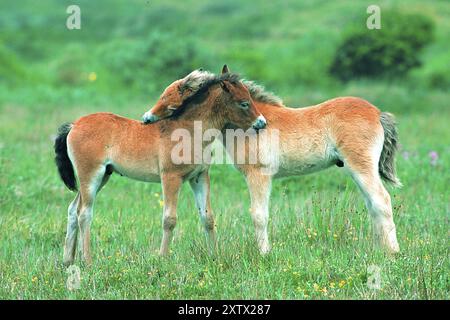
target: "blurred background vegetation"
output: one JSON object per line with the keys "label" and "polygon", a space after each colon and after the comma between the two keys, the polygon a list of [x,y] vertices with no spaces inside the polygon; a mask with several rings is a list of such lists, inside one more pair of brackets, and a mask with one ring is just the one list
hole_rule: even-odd
{"label": "blurred background vegetation", "polygon": [[[437,111],[448,107],[450,30],[450,6],[448,1],[378,1],[381,11],[382,30],[368,30],[366,26],[367,8],[372,2],[351,0],[335,1],[287,0],[283,1],[201,0],[179,1],[139,0],[122,1],[114,0],[81,1],[49,0],[41,1],[21,0],[2,0],[0,4],[0,107],[8,104],[24,106],[61,107],[69,105],[118,106],[132,103],[142,105],[142,110],[155,101],[166,86],[196,68],[202,67],[217,72],[224,63],[248,79],[256,80],[284,98],[286,105],[299,106],[318,103],[338,95],[361,96],[384,109],[396,112]],[[75,3],[81,7],[81,30],[67,30],[66,25],[66,7]]]}

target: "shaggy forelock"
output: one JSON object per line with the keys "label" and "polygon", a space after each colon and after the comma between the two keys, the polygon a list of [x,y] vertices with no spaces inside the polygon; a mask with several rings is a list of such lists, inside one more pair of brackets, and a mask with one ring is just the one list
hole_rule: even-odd
{"label": "shaggy forelock", "polygon": [[193,94],[199,90],[208,83],[216,78],[216,77],[217,76],[210,72],[197,69],[199,70],[195,70],[188,75],[184,78],[180,87],[180,91],[183,92],[186,90],[190,90]]}
{"label": "shaggy forelock", "polygon": [[255,82],[247,80],[242,80],[238,74],[232,73],[228,73],[217,75],[210,72],[199,69],[192,72],[184,78],[179,88],[180,92],[182,93],[189,89],[190,93],[189,97],[193,97],[197,93],[206,89],[212,85],[224,81],[228,81],[234,84],[238,83],[240,81],[247,87],[251,95],[254,100],[278,106],[282,106],[283,104],[282,99],[270,92],[266,91],[264,87],[255,83]]}
{"label": "shaggy forelock", "polygon": [[205,90],[212,85],[216,84],[222,81],[228,81],[235,84],[240,81],[239,75],[233,73],[229,73],[217,75],[210,72],[198,69],[192,72],[183,79],[179,89],[181,93],[185,92],[187,90],[191,91],[190,97],[201,91]]}

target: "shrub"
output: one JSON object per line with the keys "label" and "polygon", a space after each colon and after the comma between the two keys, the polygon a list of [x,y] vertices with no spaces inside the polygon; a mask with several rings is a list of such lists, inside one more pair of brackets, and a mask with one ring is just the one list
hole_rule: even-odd
{"label": "shrub", "polygon": [[381,29],[377,30],[361,29],[349,32],[342,44],[337,49],[333,61],[329,70],[332,75],[342,80],[348,80],[359,77],[376,77],[385,76],[392,77],[401,76],[408,72],[411,68],[418,67],[421,63],[419,57],[420,52],[423,47],[432,41],[434,25],[428,17],[418,14],[401,14],[397,12],[381,12]]}

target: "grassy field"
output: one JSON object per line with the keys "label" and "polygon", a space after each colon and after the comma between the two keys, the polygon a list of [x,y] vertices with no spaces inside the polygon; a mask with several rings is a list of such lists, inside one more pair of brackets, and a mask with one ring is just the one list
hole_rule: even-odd
{"label": "grassy field", "polygon": [[[160,258],[157,254],[161,233],[161,185],[142,183],[114,176],[98,197],[94,218],[92,243],[94,255],[93,267],[82,267],[81,289],[71,292],[66,289],[67,273],[61,262],[66,219],[66,207],[73,196],[58,179],[52,159],[52,136],[58,123],[93,110],[86,108],[65,108],[63,112],[57,111],[29,113],[23,107],[4,107],[0,119],[0,135],[7,138],[0,146],[1,177],[0,256],[0,298],[85,298],[89,299],[146,298],[168,299],[185,298],[332,298],[447,299],[449,290],[448,283],[448,195],[449,131],[446,127],[450,112],[399,117],[403,154],[398,157],[399,174],[405,186],[399,190],[392,190],[395,217],[402,254],[395,258],[387,257],[373,247],[369,219],[361,197],[347,175],[338,167],[313,175],[276,181],[271,202],[270,233],[273,249],[269,256],[261,257],[257,252],[253,237],[253,229],[249,214],[248,194],[242,176],[230,166],[215,166],[212,170],[212,202],[217,220],[220,247],[218,256],[211,258],[206,253],[206,244],[190,191],[187,187],[183,188],[179,204],[179,217],[170,258]],[[381,269],[382,286],[380,290],[369,289],[366,284],[368,265],[378,265]],[[439,158],[436,165],[430,164],[429,151],[437,151]],[[139,108],[135,107],[129,114],[139,114]]]}
{"label": "grassy field", "polygon": [[[172,2],[153,1],[151,11],[140,9],[141,0],[125,6],[112,0],[100,10],[88,1],[80,1],[85,19],[82,31],[68,33],[63,24],[67,15],[54,1],[8,1],[0,3],[0,175],[0,299],[389,299],[449,299],[449,227],[450,99],[448,88],[442,86],[449,75],[441,72],[448,66],[450,5],[443,1],[380,2],[381,8],[394,8],[423,13],[431,17],[436,25],[436,39],[422,52],[423,65],[400,79],[354,80],[344,84],[330,77],[326,70],[343,29],[359,16],[365,17],[366,1],[285,1],[283,5],[266,2],[256,11],[252,1]],[[161,238],[161,185],[137,182],[115,175],[97,198],[92,228],[93,266],[81,266],[81,282],[79,290],[69,291],[66,286],[68,274],[62,263],[67,207],[74,196],[59,180],[54,162],[53,139],[59,124],[92,112],[107,111],[138,119],[177,74],[162,72],[155,62],[191,37],[201,52],[186,64],[183,59],[164,65],[190,69],[202,66],[217,72],[224,62],[248,78],[261,82],[284,98],[287,105],[300,106],[318,103],[338,95],[362,96],[384,111],[395,112],[399,122],[401,148],[397,162],[398,174],[404,185],[403,189],[389,189],[393,199],[394,213],[401,253],[395,257],[386,256],[373,245],[370,221],[361,196],[344,169],[335,167],[317,174],[274,181],[271,200],[269,235],[273,249],[266,257],[258,255],[249,210],[249,197],[243,177],[231,166],[217,165],[212,168],[212,205],[217,220],[219,251],[215,258],[207,255],[205,238],[190,189],[184,185],[179,202],[178,219],[171,255],[164,259],[157,255]],[[174,44],[161,47],[162,55],[150,58],[149,75],[126,54],[139,51],[148,28],[171,29]],[[367,284],[372,264],[380,268],[381,289],[370,289]],[[115,60],[128,72],[116,69]]]}

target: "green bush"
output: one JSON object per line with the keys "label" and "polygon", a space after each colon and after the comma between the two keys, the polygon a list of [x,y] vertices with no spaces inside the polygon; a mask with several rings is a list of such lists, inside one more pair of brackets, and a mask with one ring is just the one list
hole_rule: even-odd
{"label": "green bush", "polygon": [[403,14],[396,12],[381,12],[381,29],[370,30],[366,28],[352,31],[348,33],[343,42],[338,48],[335,54],[333,61],[329,70],[332,75],[342,80],[349,80],[353,78],[364,77],[371,77],[373,78],[383,76],[394,77],[401,76],[407,73],[410,69],[421,65],[419,56],[422,48],[433,40],[433,23],[428,17],[418,14]]}
{"label": "green bush", "polygon": [[427,77],[427,81],[430,88],[437,89],[447,90],[450,86],[450,77],[447,71],[443,70],[433,72]]}

